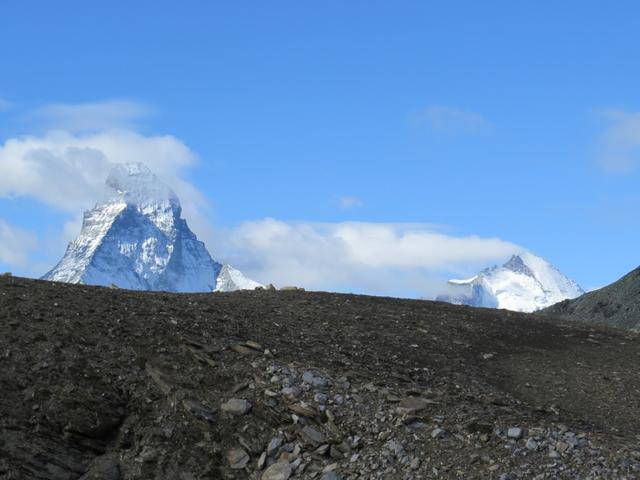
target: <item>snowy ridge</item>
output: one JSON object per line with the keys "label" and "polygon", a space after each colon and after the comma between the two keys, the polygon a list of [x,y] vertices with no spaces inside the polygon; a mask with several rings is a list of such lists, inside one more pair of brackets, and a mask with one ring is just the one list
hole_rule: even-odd
{"label": "snowy ridge", "polygon": [[576,298],[584,293],[581,287],[544,259],[528,252],[524,252],[513,256],[504,265],[487,268],[474,277],[464,280],[454,280],[448,281],[454,293],[438,296],[436,300],[479,307],[502,308],[516,311],[531,312],[544,308],[566,299]]}
{"label": "snowy ridge", "polygon": [[[212,258],[204,245],[189,228],[185,220],[181,218],[181,206],[176,194],[141,163],[116,165],[107,178],[107,194],[104,201],[85,213],[80,235],[70,243],[63,258],[43,279],[48,280],[106,286],[113,285],[126,289],[183,292],[209,292],[215,290],[223,266]],[[251,281],[245,278],[243,282],[226,282],[222,288],[240,289]]]}

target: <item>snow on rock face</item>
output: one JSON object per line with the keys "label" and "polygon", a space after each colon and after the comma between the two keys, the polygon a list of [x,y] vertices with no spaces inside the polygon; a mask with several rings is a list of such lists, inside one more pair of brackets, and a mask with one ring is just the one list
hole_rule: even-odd
{"label": "snow on rock face", "polygon": [[485,269],[476,276],[466,280],[451,280],[449,283],[456,293],[438,296],[436,300],[479,307],[502,308],[516,311],[531,312],[544,308],[566,299],[576,298],[584,293],[581,287],[575,282],[567,277],[547,261],[528,252],[524,252],[513,256],[503,265]]}
{"label": "snow on rock face", "polygon": [[175,193],[145,166],[139,163],[116,165],[106,180],[108,191],[105,201],[84,213],[83,225],[79,236],[70,243],[63,258],[43,279],[47,280],[108,286],[112,284],[125,289],[182,292],[209,292],[215,289],[222,266],[211,257],[205,246],[188,227],[186,221],[181,218],[181,205]]}
{"label": "snow on rock face", "polygon": [[227,264],[224,264],[217,279],[215,291],[222,292],[228,292],[238,290],[251,290],[260,287],[264,287],[263,285],[247,278],[238,270]]}

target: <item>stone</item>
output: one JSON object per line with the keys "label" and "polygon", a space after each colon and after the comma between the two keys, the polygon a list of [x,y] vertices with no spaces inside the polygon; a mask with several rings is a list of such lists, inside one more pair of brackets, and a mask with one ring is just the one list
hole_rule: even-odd
{"label": "stone", "polygon": [[324,467],[323,472],[334,472],[338,467],[338,463],[332,463],[334,464],[330,464]]}
{"label": "stone", "polygon": [[334,443],[330,448],[330,454],[329,452],[330,457],[334,459],[339,460],[343,459],[346,455],[342,452],[340,450]]}
{"label": "stone", "polygon": [[435,439],[439,439],[443,438],[446,434],[445,430],[440,428],[435,428],[431,433],[431,437]]}
{"label": "stone", "polygon": [[312,385],[313,387],[320,388],[328,386],[328,381],[324,378],[319,376],[315,376],[311,371],[304,371],[302,378],[303,382]]}
{"label": "stone", "polygon": [[289,410],[301,416],[310,418],[316,416],[316,411],[312,408],[304,404],[294,404],[288,406]]}
{"label": "stone", "polygon": [[192,414],[205,420],[210,423],[213,423],[215,420],[215,416],[213,412],[198,402],[193,400],[183,400],[183,405],[186,410]]}
{"label": "stone", "polygon": [[262,452],[257,462],[257,468],[258,470],[262,470],[266,464],[267,458],[267,452]]}
{"label": "stone", "polygon": [[306,442],[314,445],[318,445],[322,444],[326,442],[326,436],[321,432],[313,427],[309,426],[305,426],[301,431],[301,435]]}
{"label": "stone", "polygon": [[328,444],[326,444],[319,446],[314,452],[315,454],[320,455],[324,455],[329,451],[330,447]]}
{"label": "stone", "polygon": [[328,471],[330,472],[325,472],[321,478],[323,480],[342,480],[342,477],[339,475],[334,471]]}
{"label": "stone", "polygon": [[316,393],[314,396],[314,401],[321,405],[322,405],[326,404],[328,400],[328,396],[326,394],[322,393]]}
{"label": "stone", "polygon": [[524,446],[529,450],[535,451],[538,447],[538,443],[535,439],[531,438],[529,438]]}
{"label": "stone", "polygon": [[400,404],[396,408],[397,413],[402,414],[410,414],[418,412],[425,409],[429,404],[426,400],[419,397],[408,397],[400,402]]}
{"label": "stone", "polygon": [[291,467],[288,462],[279,462],[272,465],[265,470],[261,476],[261,480],[288,480],[291,476],[293,472]]}
{"label": "stone", "polygon": [[235,344],[230,347],[230,348],[237,353],[241,354],[242,355],[247,355],[256,353],[256,351],[244,345],[239,344]]}
{"label": "stone", "polygon": [[258,343],[250,340],[245,342],[245,346],[246,346],[257,351],[263,352],[262,351],[264,350],[261,344]]}
{"label": "stone", "polygon": [[267,447],[266,454],[269,456],[273,456],[277,451],[283,443],[283,439],[280,437],[275,437],[270,440],[270,441]]}
{"label": "stone", "polygon": [[244,469],[247,465],[250,460],[248,453],[243,449],[230,449],[226,454],[227,461],[232,469]]}
{"label": "stone", "polygon": [[121,480],[121,472],[117,454],[105,454],[94,459],[87,471],[79,480]]}
{"label": "stone", "polygon": [[301,392],[299,388],[295,387],[286,387],[282,388],[281,393],[285,398],[292,400],[298,398],[301,394]]}
{"label": "stone", "polygon": [[519,427],[509,427],[507,433],[507,437],[513,439],[518,440],[522,438],[524,433],[523,429]]}
{"label": "stone", "polygon": [[244,415],[250,411],[252,406],[250,402],[245,399],[232,398],[225,403],[221,405],[221,409],[225,412],[229,413],[233,415]]}

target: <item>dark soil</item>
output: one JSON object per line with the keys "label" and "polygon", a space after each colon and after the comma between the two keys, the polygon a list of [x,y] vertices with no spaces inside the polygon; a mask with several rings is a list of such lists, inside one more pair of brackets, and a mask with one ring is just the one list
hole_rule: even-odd
{"label": "dark soil", "polygon": [[[298,291],[257,291],[222,294],[181,294],[147,293],[2,277],[0,281],[0,479],[138,479],[281,478],[264,469],[279,461],[292,478],[503,478],[640,478],[640,336],[630,332],[498,310],[477,309],[434,302]],[[220,407],[232,397],[250,401],[249,413],[234,414]],[[272,439],[281,444],[263,455]]]}

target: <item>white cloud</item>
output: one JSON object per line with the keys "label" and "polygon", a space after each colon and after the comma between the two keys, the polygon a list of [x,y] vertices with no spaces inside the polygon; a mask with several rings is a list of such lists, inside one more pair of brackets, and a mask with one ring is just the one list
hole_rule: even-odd
{"label": "white cloud", "polygon": [[632,170],[640,164],[640,113],[628,112],[616,110],[603,111],[604,118],[608,121],[608,125],[599,140],[599,145],[598,160],[605,170],[616,173],[623,173]]}
{"label": "white cloud", "polygon": [[[184,143],[172,136],[145,136],[132,131],[121,130],[87,134],[74,134],[63,131],[50,132],[41,136],[28,136],[10,139],[0,146],[0,197],[27,197],[36,199],[44,204],[66,212],[76,219],[72,225],[76,227],[79,214],[103,198],[105,180],[113,164],[137,161],[144,163],[175,190],[181,201],[185,217],[196,233],[203,238],[211,235],[211,228],[206,214],[208,206],[201,192],[183,177],[184,171],[195,163],[197,157]],[[68,226],[65,230],[65,242],[71,230]]]}
{"label": "white cloud", "polygon": [[340,208],[345,209],[351,209],[361,207],[364,205],[361,199],[357,197],[351,196],[344,196],[339,199]]}
{"label": "white cloud", "polygon": [[435,132],[449,134],[475,134],[487,132],[493,128],[493,124],[483,116],[477,113],[452,107],[438,105],[434,105],[412,115],[411,119],[414,124],[420,126],[425,126]]}
{"label": "white cloud", "polygon": [[266,283],[272,282],[277,285],[296,285],[311,289],[362,292],[378,294],[414,296],[428,296],[441,292],[446,274],[473,273],[479,268],[506,259],[509,255],[523,249],[515,245],[496,238],[482,238],[475,236],[457,237],[438,232],[428,225],[347,222],[334,224],[290,223],[272,219],[248,222],[219,236],[218,251],[224,259],[242,270],[249,276]]}
{"label": "white cloud", "polygon": [[37,248],[38,244],[36,236],[31,232],[11,225],[0,219],[0,262],[13,266],[23,266],[27,264],[29,253],[33,251]]}
{"label": "white cloud", "polygon": [[61,129],[73,132],[79,132],[100,131],[118,129],[135,129],[136,121],[150,114],[153,110],[148,106],[142,103],[123,100],[112,100],[99,102],[78,104],[69,104],[59,103],[46,105],[27,114],[26,118],[47,128]]}

